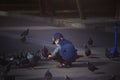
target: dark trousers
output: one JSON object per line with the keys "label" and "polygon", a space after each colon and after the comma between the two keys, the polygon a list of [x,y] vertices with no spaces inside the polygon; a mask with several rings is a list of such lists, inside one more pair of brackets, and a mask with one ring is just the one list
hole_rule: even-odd
{"label": "dark trousers", "polygon": [[67,65],[71,65],[73,63],[71,62],[65,61],[60,55],[58,52],[55,57],[53,59],[57,61],[61,64],[63,63]]}
{"label": "dark trousers", "polygon": [[65,61],[65,59],[64,61],[58,52],[53,59],[57,61],[57,62],[64,63]]}

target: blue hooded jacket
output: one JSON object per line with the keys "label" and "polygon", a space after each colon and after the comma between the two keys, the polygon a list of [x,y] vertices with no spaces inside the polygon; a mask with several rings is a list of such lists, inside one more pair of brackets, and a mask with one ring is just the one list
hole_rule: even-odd
{"label": "blue hooded jacket", "polygon": [[72,62],[76,60],[77,55],[77,51],[71,42],[65,39],[61,39],[59,43],[57,43],[61,46],[60,55],[65,61]]}

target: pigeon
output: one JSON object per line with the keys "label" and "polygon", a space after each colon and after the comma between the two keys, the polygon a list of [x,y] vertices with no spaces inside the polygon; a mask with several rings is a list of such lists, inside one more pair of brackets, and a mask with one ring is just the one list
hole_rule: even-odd
{"label": "pigeon", "polygon": [[39,50],[37,51],[36,51],[34,55],[36,56],[40,56],[39,52],[40,54],[40,50]]}
{"label": "pigeon", "polygon": [[98,68],[96,66],[89,62],[87,62],[88,66],[88,69],[93,72],[96,70],[98,70]]}
{"label": "pigeon", "polygon": [[29,33],[29,29],[26,30],[22,33],[21,33],[20,37],[21,35],[21,40],[22,42],[26,42],[27,38],[26,40],[26,37]]}
{"label": "pigeon", "polygon": [[41,61],[41,57],[39,53],[40,53],[40,50],[38,50],[38,51],[34,53],[33,60],[36,65],[40,59]]}
{"label": "pigeon", "polygon": [[65,80],[71,80],[66,74]]}
{"label": "pigeon", "polygon": [[116,75],[112,75],[112,77],[108,80],[116,80]]}
{"label": "pigeon", "polygon": [[46,80],[52,80],[52,76],[53,77],[51,72],[48,70],[50,69],[48,69],[45,74],[44,76]]}
{"label": "pigeon", "polygon": [[91,51],[89,47],[86,45],[85,46],[85,54],[86,56],[90,56],[91,55]]}
{"label": "pigeon", "polygon": [[27,36],[29,33],[29,29],[25,30],[25,31],[21,33],[21,36]]}
{"label": "pigeon", "polygon": [[46,58],[47,58],[49,54],[48,49],[44,46],[42,50],[42,56]]}
{"label": "pigeon", "polygon": [[21,39],[22,42],[26,42],[26,36],[23,36]]}
{"label": "pigeon", "polygon": [[34,56],[32,53],[28,52],[27,55],[27,59],[29,60],[33,58]]}
{"label": "pigeon", "polygon": [[93,44],[93,40],[90,36],[88,40],[88,45],[92,46]]}

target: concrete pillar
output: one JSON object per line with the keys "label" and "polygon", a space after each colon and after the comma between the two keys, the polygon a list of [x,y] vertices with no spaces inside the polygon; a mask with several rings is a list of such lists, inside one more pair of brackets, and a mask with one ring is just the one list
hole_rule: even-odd
{"label": "concrete pillar", "polygon": [[78,9],[79,16],[81,19],[85,19],[85,17],[83,9],[82,1],[80,0],[76,0],[77,9]]}
{"label": "concrete pillar", "polygon": [[115,9],[115,17],[116,19],[120,19],[120,0],[116,0],[115,6],[116,4]]}
{"label": "concrete pillar", "polygon": [[42,15],[54,16],[55,15],[55,11],[54,6],[52,1],[54,0],[37,0],[39,1],[39,5],[40,11]]}
{"label": "concrete pillar", "polygon": [[47,7],[48,15],[53,16],[55,15],[55,9],[53,4],[53,0],[47,0]]}
{"label": "concrete pillar", "polygon": [[38,0],[39,10],[40,8],[40,13],[41,15],[45,15],[45,10],[46,12],[45,7],[46,7],[45,4],[45,0]]}

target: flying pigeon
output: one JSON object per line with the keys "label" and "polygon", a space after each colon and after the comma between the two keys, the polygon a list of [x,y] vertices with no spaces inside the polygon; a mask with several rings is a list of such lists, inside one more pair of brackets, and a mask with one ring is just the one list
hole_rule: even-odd
{"label": "flying pigeon", "polygon": [[44,76],[46,80],[52,80],[52,76],[53,77],[51,72],[48,70],[50,69],[48,69],[45,74]]}
{"label": "flying pigeon", "polygon": [[96,66],[89,62],[87,62],[88,66],[88,69],[93,72],[96,70],[98,70],[98,68]]}

